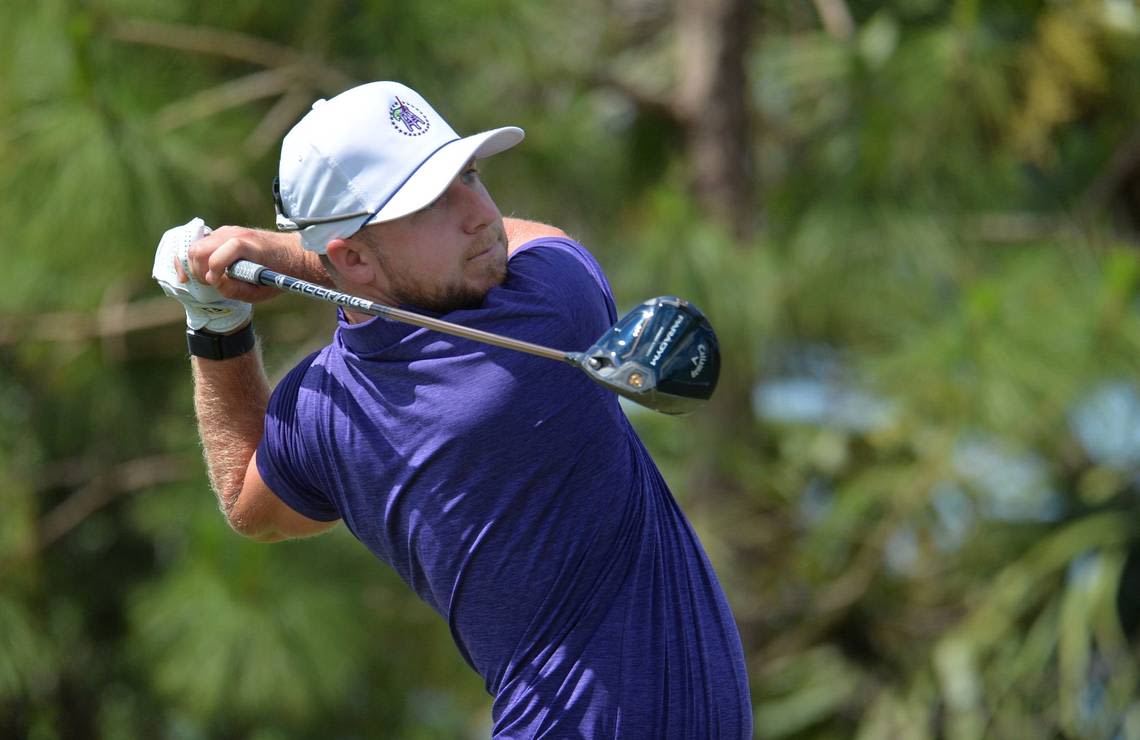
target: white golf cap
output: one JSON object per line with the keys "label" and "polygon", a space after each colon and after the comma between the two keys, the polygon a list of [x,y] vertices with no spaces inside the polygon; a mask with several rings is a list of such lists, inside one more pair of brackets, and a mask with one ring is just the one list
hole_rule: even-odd
{"label": "white golf cap", "polygon": [[300,231],[304,248],[323,254],[328,241],[350,236],[364,226],[396,219],[422,209],[439,197],[470,159],[490,156],[516,145],[525,135],[519,127],[504,127],[461,138],[417,92],[400,83],[384,81],[359,85],[328,100],[317,101],[310,112],[288,133],[283,141],[276,192],[279,230]]}

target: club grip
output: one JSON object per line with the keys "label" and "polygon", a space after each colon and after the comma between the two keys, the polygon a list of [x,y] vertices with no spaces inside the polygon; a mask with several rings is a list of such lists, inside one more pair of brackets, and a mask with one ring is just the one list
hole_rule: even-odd
{"label": "club grip", "polygon": [[232,278],[255,285],[260,285],[260,278],[261,274],[266,268],[263,266],[248,260],[241,259],[236,261],[227,268],[226,272]]}

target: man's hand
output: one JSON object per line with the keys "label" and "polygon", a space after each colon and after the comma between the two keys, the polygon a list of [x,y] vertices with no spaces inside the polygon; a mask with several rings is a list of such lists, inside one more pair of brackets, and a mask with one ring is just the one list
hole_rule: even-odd
{"label": "man's hand", "polygon": [[[313,282],[323,282],[328,279],[315,255],[304,251],[296,235],[231,226],[224,226],[194,242],[188,249],[188,265],[193,277],[213,287],[224,297],[245,302],[256,303],[279,295],[281,291],[263,286],[256,286],[230,278],[225,269],[239,259],[246,259],[283,273],[301,277],[305,274]],[[312,280],[314,269],[319,270],[322,280]]]}
{"label": "man's hand", "polygon": [[240,259],[246,259],[281,273],[333,288],[333,283],[317,255],[304,249],[298,234],[276,232],[232,226],[224,226],[194,242],[188,249],[188,264],[191,275],[214,288],[225,298],[255,303],[280,295],[280,291],[273,288],[258,286],[230,278],[225,269]]}
{"label": "man's hand", "polygon": [[165,232],[158,246],[152,271],[152,275],[167,294],[181,302],[186,312],[188,327],[197,330],[204,330],[220,334],[229,334],[240,328],[249,321],[253,307],[247,302],[226,298],[214,288],[197,280],[192,273],[189,258],[189,250],[196,241],[209,234],[210,230],[199,217],[182,226],[176,227]]}

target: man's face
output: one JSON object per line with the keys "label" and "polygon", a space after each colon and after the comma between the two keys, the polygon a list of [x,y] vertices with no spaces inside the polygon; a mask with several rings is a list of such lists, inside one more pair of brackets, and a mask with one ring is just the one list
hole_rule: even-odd
{"label": "man's face", "polygon": [[441,312],[478,306],[491,288],[502,283],[506,276],[507,242],[500,212],[480,179],[473,160],[435,202],[423,209],[400,219],[367,227],[359,233],[375,254],[380,266],[377,288],[393,303]]}

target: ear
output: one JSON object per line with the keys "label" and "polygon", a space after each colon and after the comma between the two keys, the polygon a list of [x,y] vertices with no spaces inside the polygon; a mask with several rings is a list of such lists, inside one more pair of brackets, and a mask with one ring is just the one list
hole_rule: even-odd
{"label": "ear", "polygon": [[338,275],[348,284],[368,285],[372,283],[377,275],[377,266],[375,257],[362,241],[350,238],[348,239],[333,239],[326,244],[326,254],[336,270]]}

